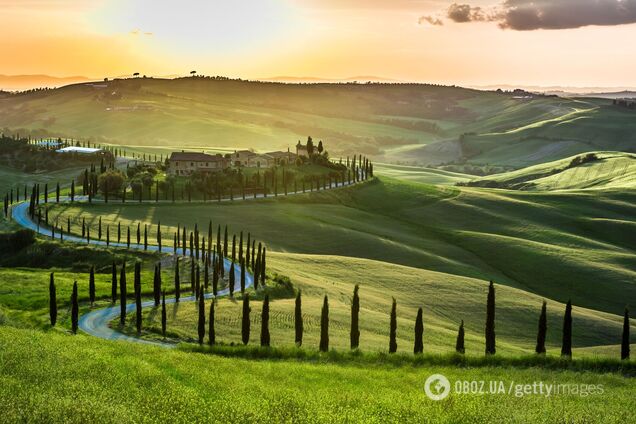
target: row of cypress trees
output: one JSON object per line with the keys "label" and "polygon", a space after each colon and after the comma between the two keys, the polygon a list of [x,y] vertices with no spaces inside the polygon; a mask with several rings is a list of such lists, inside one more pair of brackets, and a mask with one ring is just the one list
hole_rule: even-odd
{"label": "row of cypress trees", "polygon": [[[491,280],[489,285],[486,306],[485,345],[485,354],[490,355],[496,354],[495,317],[495,293],[494,284]],[[359,313],[360,309],[359,286],[355,285],[351,306],[351,319],[350,342],[351,349],[359,348],[360,331],[359,326]],[[563,322],[561,356],[572,357],[572,304],[569,300],[566,305]],[[154,304],[158,307],[162,299],[162,333],[165,338],[166,330],[165,292],[161,287],[161,275],[160,264],[156,264],[153,285]],[[321,312],[319,349],[325,352],[329,350],[329,298],[325,295]],[[547,332],[547,304],[544,300],[540,313],[535,353],[546,354],[545,344]],[[205,286],[196,287],[198,302],[198,332],[199,344],[204,342],[206,326],[205,303]],[[136,310],[136,328],[139,335],[141,331],[141,262],[135,262],[134,287]],[[250,300],[249,293],[244,293],[242,299],[241,337],[244,344],[248,344],[250,339]],[[261,346],[270,346],[269,317],[269,294],[265,294],[261,314]],[[295,301],[295,344],[300,347],[303,341],[302,294],[298,291]],[[393,297],[390,315],[389,342],[389,353],[397,352],[397,302]],[[625,307],[621,346],[621,359],[625,360],[630,358],[630,333],[629,310]],[[417,313],[414,329],[414,354],[423,353],[423,309],[419,307]],[[119,282],[121,310],[120,323],[124,326],[126,315],[126,273],[124,264],[121,269]],[[53,272],[51,273],[49,286],[50,300],[50,322],[53,327],[57,320],[57,308],[56,291]],[[77,331],[79,309],[78,305],[77,282],[74,282],[71,300],[71,317],[73,334]],[[215,303],[214,298],[210,305],[208,320],[208,342],[212,345],[216,344],[215,316]],[[456,342],[456,353],[465,354],[465,332],[463,319],[459,327]],[[89,298],[92,306],[95,300],[95,290],[94,267],[91,267],[89,277]],[[117,292],[116,266],[113,262],[112,273],[112,299],[115,303]]]}

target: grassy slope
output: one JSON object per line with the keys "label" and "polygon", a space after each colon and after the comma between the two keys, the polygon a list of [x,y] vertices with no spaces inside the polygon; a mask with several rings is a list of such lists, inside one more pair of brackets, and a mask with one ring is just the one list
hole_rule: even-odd
{"label": "grassy slope", "polygon": [[56,183],[59,182],[62,184],[70,184],[71,179],[78,176],[83,169],[77,168],[47,172],[33,173],[27,173],[7,167],[0,167],[0,192],[3,196],[12,189],[20,189],[20,197],[23,199],[24,184],[28,184],[29,191],[34,183],[38,183],[42,184],[42,190],[44,189],[43,184],[49,183],[49,192],[54,192]]}
{"label": "grassy slope", "polygon": [[[515,100],[508,96],[460,88],[419,85],[321,85],[265,84],[188,78],[179,80],[138,79],[112,82],[108,89],[94,88],[90,85],[75,85],[45,92],[0,99],[0,119],[6,127],[63,136],[89,138],[102,142],[145,148],[160,153],[181,149],[227,149],[253,147],[260,150],[283,149],[310,134],[325,141],[328,149],[335,155],[359,153],[380,157],[425,163],[460,159],[462,153],[458,148],[440,149],[445,143],[454,143],[460,134],[468,132],[479,135],[468,138],[467,149],[474,162],[520,165],[553,159],[588,150],[620,150],[633,146],[633,113],[612,108],[606,101],[541,98],[528,102]],[[440,130],[432,130],[421,123],[436,123]],[[121,98],[110,97],[116,91]]]}
{"label": "grassy slope", "polygon": [[396,165],[386,164],[374,164],[374,172],[381,175],[407,181],[419,182],[436,185],[454,185],[455,183],[468,181],[474,178],[472,175],[463,174],[430,168],[413,166]]}
{"label": "grassy slope", "polygon": [[[0,393],[5,409],[2,420],[37,422],[171,422],[234,422],[238,421],[351,422],[480,422],[507,421],[510,417],[527,422],[584,421],[627,422],[631,416],[630,402],[635,382],[612,373],[579,373],[536,368],[520,369],[504,367],[462,368],[443,366],[396,367],[383,365],[298,362],[293,360],[259,361],[218,357],[116,342],[106,342],[80,335],[72,337],[54,332],[44,333],[0,327]],[[531,383],[537,381],[577,384],[603,384],[605,394],[585,397],[570,395],[554,397],[547,401],[541,397],[454,395],[441,402],[427,400],[422,388],[425,378],[434,373],[443,373],[453,382],[458,379],[497,380]]]}
{"label": "grassy slope", "polygon": [[[520,187],[525,190],[551,190],[574,189],[585,189],[589,188],[600,189],[636,188],[636,155],[618,152],[595,152],[600,160],[591,162],[572,168],[565,169],[571,161],[576,156],[532,166],[518,170],[477,179],[476,181],[494,181],[504,184],[512,184],[521,183]],[[561,171],[552,174],[554,170]]]}
{"label": "grassy slope", "polygon": [[[320,314],[323,295],[328,294],[330,301],[330,347],[347,351],[349,344],[350,306],[354,284],[360,284],[361,308],[361,350],[368,351],[388,351],[389,312],[391,307],[391,295],[398,301],[398,351],[408,353],[413,350],[413,326],[418,307],[423,307],[426,331],[425,342],[427,352],[447,353],[453,350],[459,320],[465,320],[467,352],[478,355],[483,352],[483,329],[487,283],[479,280],[375,261],[334,256],[281,254],[277,253],[269,256],[270,269],[290,276],[295,286],[303,292],[304,346],[317,349],[320,335]],[[536,328],[542,298],[518,289],[497,285],[498,352],[508,354],[533,352]],[[622,324],[621,317],[577,307],[574,312],[575,330],[575,347],[589,347],[617,343]],[[294,346],[294,298],[274,298],[270,304],[270,328],[273,346]],[[242,300],[221,299],[217,304],[216,315],[217,342],[241,344]],[[168,305],[168,329],[172,337],[178,336],[193,341],[197,340],[197,309],[194,303],[184,303],[177,306]],[[565,305],[550,301],[548,318],[550,325],[548,340],[549,353],[559,354],[561,340],[561,321]],[[252,327],[251,343],[259,343],[262,301],[252,299],[250,303]],[[161,328],[160,316],[156,310],[146,310],[144,327],[157,337]],[[604,352],[618,356],[616,349]],[[131,329],[135,325],[131,318]],[[589,349],[585,353],[595,352]]]}
{"label": "grassy slope", "polygon": [[[228,224],[233,231],[249,231],[260,240],[265,240],[270,251],[365,258],[481,280],[493,279],[500,283],[562,302],[571,297],[575,305],[621,314],[625,300],[636,296],[635,276],[636,258],[631,241],[636,235],[632,219],[634,215],[634,193],[615,191],[595,192],[593,196],[585,193],[536,193],[466,188],[441,188],[383,177],[380,181],[352,190],[307,195],[294,198],[230,204],[137,206],[127,205],[60,206],[52,209],[51,217],[59,213],[94,222],[99,215],[105,223],[162,222],[164,239],[170,238],[177,223],[193,228],[195,221],[206,227],[209,219],[215,224]],[[343,272],[349,266],[342,263]]]}

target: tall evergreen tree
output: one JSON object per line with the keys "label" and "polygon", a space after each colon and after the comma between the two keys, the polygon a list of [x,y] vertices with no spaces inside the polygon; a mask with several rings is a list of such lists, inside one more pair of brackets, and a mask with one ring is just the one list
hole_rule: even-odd
{"label": "tall evergreen tree", "polygon": [[136,325],[137,335],[141,334],[142,322],[142,315],[141,292],[141,264],[138,262],[135,263],[134,282],[134,287],[136,310]]}
{"label": "tall evergreen tree", "polygon": [[119,284],[120,284],[120,324],[121,326],[125,325],[126,313],[127,292],[126,283],[126,273],[125,268],[126,266],[125,261],[122,265]]}
{"label": "tall evergreen tree", "polygon": [[204,340],[205,334],[205,309],[204,292],[202,288],[199,290],[198,309],[198,330],[199,344],[202,345]]}
{"label": "tall evergreen tree", "polygon": [[321,352],[327,352],[329,349],[329,311],[328,298],[325,294],[321,313],[321,328],[319,348]]}
{"label": "tall evergreen tree", "polygon": [[629,311],[627,307],[625,307],[623,329],[622,333],[621,354],[621,360],[629,360],[630,356],[630,330]]}
{"label": "tall evergreen tree", "polygon": [[89,298],[91,306],[94,304],[95,300],[95,273],[94,266],[91,266],[89,276]]}
{"label": "tall evergreen tree", "polygon": [[264,287],[265,286],[266,274],[266,247],[263,247],[261,258],[260,265],[259,275],[261,279],[261,283]]}
{"label": "tall evergreen tree", "polygon": [[160,302],[160,297],[162,289],[161,286],[161,278],[160,263],[158,263],[157,265],[156,263],[154,270],[153,287],[154,301],[155,307],[159,306]]}
{"label": "tall evergreen tree", "polygon": [[244,345],[248,344],[250,336],[250,316],[249,295],[247,292],[243,298],[242,321],[242,330],[241,328],[242,341]]}
{"label": "tall evergreen tree", "polygon": [[165,340],[166,334],[167,315],[166,313],[165,292],[164,290],[162,293],[162,306],[161,317],[162,335]]}
{"label": "tall evergreen tree", "polygon": [[71,299],[71,315],[72,333],[75,334],[77,333],[78,325],[79,310],[78,299],[78,294],[77,283],[75,280],[73,288]]}
{"label": "tall evergreen tree", "polygon": [[245,290],[246,280],[246,269],[245,262],[244,258],[240,258],[240,286],[241,294],[244,294]]}
{"label": "tall evergreen tree", "polygon": [[179,303],[180,295],[180,285],[179,264],[179,257],[177,256],[176,258],[174,274],[175,297],[175,301]]}
{"label": "tall evergreen tree", "polygon": [[54,280],[54,273],[50,273],[49,296],[50,322],[51,326],[55,326],[57,319],[57,309],[56,292],[56,288]]}
{"label": "tall evergreen tree", "polygon": [[235,273],[234,262],[232,262],[231,265],[229,273],[229,290],[230,296],[233,296],[235,283]]}
{"label": "tall evergreen tree", "polygon": [[419,307],[418,310],[414,329],[415,333],[414,350],[414,354],[419,354],[423,353],[423,334],[424,330],[423,319],[423,311],[421,307]]}
{"label": "tall evergreen tree", "polygon": [[263,301],[261,319],[261,346],[266,347],[270,347],[269,317],[269,294],[266,294]]}
{"label": "tall evergreen tree", "polygon": [[572,357],[572,305],[570,300],[568,300],[565,311],[563,325],[562,343],[561,356],[568,357]]}
{"label": "tall evergreen tree", "polygon": [[112,264],[111,277],[111,299],[113,304],[116,303],[117,297],[117,269],[115,261],[114,260]]}
{"label": "tall evergreen tree", "polygon": [[485,338],[486,342],[485,347],[485,352],[487,355],[496,353],[495,338],[495,294],[494,285],[493,281],[490,281],[488,292],[487,301],[487,311],[485,331]]}
{"label": "tall evergreen tree", "polygon": [[397,342],[396,337],[397,325],[397,321],[396,310],[397,306],[395,298],[393,298],[391,311],[390,318],[390,334],[389,349],[389,353],[395,353],[397,350]]}
{"label": "tall evergreen tree", "polygon": [[212,262],[212,270],[213,274],[212,287],[213,294],[216,298],[218,291],[219,271],[219,267],[218,262],[219,260],[216,254],[214,254]]}
{"label": "tall evergreen tree", "polygon": [[546,349],[545,345],[547,330],[547,305],[546,301],[543,301],[539,320],[537,337],[537,341],[535,351],[538,354],[546,354]]}
{"label": "tall evergreen tree", "polygon": [[455,349],[457,353],[462,354],[466,353],[465,352],[464,337],[464,321],[462,320],[459,328],[457,337],[456,341],[456,345]]}
{"label": "tall evergreen tree", "polygon": [[359,312],[360,308],[359,299],[359,285],[355,284],[351,308],[351,320],[350,341],[350,345],[351,349],[357,349],[359,346],[360,331],[359,330]]}
{"label": "tall evergreen tree", "polygon": [[301,292],[299,289],[295,301],[295,343],[298,347],[302,346],[303,334],[304,329],[302,313],[302,305]]}
{"label": "tall evergreen tree", "polygon": [[209,317],[208,328],[208,335],[209,341],[207,342],[211,345],[214,345],[216,341],[215,338],[215,303],[216,299],[214,298],[213,298],[210,303]]}

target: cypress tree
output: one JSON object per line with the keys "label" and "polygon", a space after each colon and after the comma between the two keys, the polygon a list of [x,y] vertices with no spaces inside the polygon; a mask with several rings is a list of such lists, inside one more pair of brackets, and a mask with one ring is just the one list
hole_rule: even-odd
{"label": "cypress tree", "polygon": [[112,304],[116,303],[117,295],[117,270],[115,261],[114,260],[112,264],[111,281],[111,294]]}
{"label": "cypress tree", "polygon": [[91,306],[94,304],[95,300],[95,283],[94,266],[91,266],[89,276],[89,298]]}
{"label": "cypress tree", "polygon": [[195,291],[196,280],[195,271],[195,262],[192,258],[190,261],[190,283],[192,295],[196,295],[198,299],[198,295]]}
{"label": "cypress tree", "polygon": [[261,283],[264,287],[265,286],[266,272],[266,249],[264,246],[263,249],[261,257],[259,275],[261,279]]}
{"label": "cypress tree", "polygon": [[232,238],[232,255],[231,257],[233,262],[236,261],[236,235],[234,234]]}
{"label": "cypress tree", "polygon": [[121,222],[118,222],[117,229],[117,243],[119,244],[121,241]]}
{"label": "cypress tree", "polygon": [[205,335],[205,308],[204,293],[202,287],[199,292],[198,309],[198,329],[199,345],[203,344],[204,339]]}
{"label": "cypress tree", "polygon": [[572,357],[572,308],[571,302],[572,301],[568,300],[565,311],[563,325],[562,343],[561,356],[568,357]]}
{"label": "cypress tree", "polygon": [[359,301],[359,285],[355,284],[351,308],[351,320],[350,341],[350,345],[351,349],[357,349],[359,346],[360,331],[359,330],[359,312],[360,308]]}
{"label": "cypress tree", "polygon": [[302,346],[303,332],[304,328],[303,324],[302,309],[302,305],[301,292],[299,289],[295,300],[295,343],[298,347]]}
{"label": "cypress tree", "polygon": [[160,302],[161,288],[161,277],[160,264],[156,264],[154,270],[153,289],[154,297],[154,301],[155,307],[159,306]]}
{"label": "cypress tree", "polygon": [[98,240],[100,240],[101,242],[102,236],[102,220],[101,215],[98,220]]}
{"label": "cypress tree", "polygon": [[167,317],[166,310],[165,295],[165,291],[163,291],[162,294],[162,308],[161,317],[162,335],[165,340],[166,334],[166,329]]}
{"label": "cypress tree", "polygon": [[227,257],[228,255],[228,229],[227,225],[225,225],[224,232],[223,253],[222,257]]}
{"label": "cypress tree", "polygon": [[134,282],[134,286],[136,309],[136,325],[137,335],[141,334],[142,320],[141,290],[141,264],[138,262],[135,263]]}
{"label": "cypress tree", "polygon": [[629,315],[629,311],[627,307],[625,307],[623,329],[622,333],[621,354],[621,360],[629,360],[630,356],[630,328]]}
{"label": "cypress tree", "polygon": [[424,330],[423,319],[423,311],[420,306],[417,313],[414,331],[415,331],[414,354],[419,354],[423,353],[423,334]]}
{"label": "cypress tree", "polygon": [[493,281],[490,281],[488,292],[487,301],[487,313],[485,331],[485,341],[486,339],[485,353],[488,355],[496,353],[495,340],[495,296],[494,285]]}
{"label": "cypress tree", "polygon": [[213,270],[212,271],[213,273],[212,278],[213,276],[212,285],[213,294],[216,298],[218,290],[219,273],[218,269],[219,267],[218,262],[218,258],[214,254],[212,266]]}
{"label": "cypress tree", "polygon": [[251,237],[251,233],[248,232],[247,238],[247,242],[245,252],[245,262],[248,267],[249,267],[250,263],[250,249]]}
{"label": "cypress tree", "polygon": [[141,243],[141,234],[140,223],[138,223],[137,228],[136,235],[137,245],[140,245]]}
{"label": "cypress tree", "polygon": [[125,325],[126,313],[126,301],[127,296],[126,279],[126,274],[125,269],[126,265],[125,262],[122,265],[119,284],[120,284],[120,325],[123,326]]}
{"label": "cypress tree", "polygon": [[174,275],[175,296],[175,301],[179,303],[180,295],[180,286],[179,265],[179,258],[177,255],[176,259]]}
{"label": "cypress tree", "polygon": [[210,303],[208,330],[209,344],[214,346],[215,342],[215,303],[216,299],[214,297]]}
{"label": "cypress tree", "polygon": [[78,294],[77,283],[75,280],[73,287],[71,299],[71,305],[72,303],[71,312],[72,334],[77,334],[78,324],[79,307],[78,305]]}
{"label": "cypress tree", "polygon": [[163,251],[162,250],[162,240],[161,229],[161,225],[160,220],[157,227],[157,237],[156,235],[158,247],[159,252]]}
{"label": "cypress tree", "polygon": [[244,294],[245,291],[246,279],[245,261],[244,258],[240,258],[240,286],[241,294]]}
{"label": "cypress tree", "polygon": [[243,297],[242,321],[242,330],[241,328],[242,341],[244,345],[248,344],[250,336],[250,314],[249,297],[249,293],[245,293],[247,294]]}
{"label": "cypress tree", "polygon": [[209,264],[210,262],[209,255],[204,262],[204,287],[205,291],[207,291],[209,287]]}
{"label": "cypress tree", "polygon": [[325,294],[321,314],[321,328],[319,350],[326,353],[329,349],[329,311],[328,298]]}
{"label": "cypress tree", "polygon": [[127,248],[130,248],[131,241],[130,230],[129,225],[127,228]]}
{"label": "cypress tree", "polygon": [[56,291],[56,287],[54,281],[54,273],[50,273],[49,296],[50,318],[50,322],[51,326],[55,326],[57,319],[57,310]]}
{"label": "cypress tree", "polygon": [[147,224],[145,224],[144,227],[144,250],[147,251],[148,245],[147,228]]}
{"label": "cypress tree", "polygon": [[263,301],[261,319],[261,347],[270,347],[269,317],[269,294],[266,294]]}
{"label": "cypress tree", "polygon": [[233,296],[235,283],[235,277],[234,273],[235,269],[234,267],[234,263],[232,261],[229,273],[229,290],[230,296]]}
{"label": "cypress tree", "polygon": [[456,342],[456,346],[455,348],[457,353],[462,354],[466,353],[465,352],[464,339],[464,321],[462,320],[459,328],[457,337]]}
{"label": "cypress tree", "polygon": [[397,350],[397,343],[396,339],[397,323],[396,310],[397,306],[395,298],[393,298],[391,311],[390,318],[390,336],[389,349],[389,353],[395,353]]}
{"label": "cypress tree", "polygon": [[538,327],[537,340],[535,351],[538,354],[546,354],[546,349],[545,345],[547,330],[547,305],[546,301],[543,301],[540,316]]}

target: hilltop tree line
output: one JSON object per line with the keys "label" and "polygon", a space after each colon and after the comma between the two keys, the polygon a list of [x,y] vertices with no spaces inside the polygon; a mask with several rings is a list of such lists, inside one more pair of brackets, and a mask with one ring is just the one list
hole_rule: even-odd
{"label": "hilltop tree line", "polygon": [[[215,290],[206,312],[205,294],[208,286],[192,285],[198,312],[197,326],[198,344],[204,344],[207,336],[207,343],[212,346],[217,343],[216,318],[216,305],[218,292]],[[490,281],[486,301],[486,318],[484,330],[485,353],[487,356],[496,354],[495,311],[495,286]],[[351,305],[350,349],[354,350],[359,349],[360,333],[360,307],[359,286],[355,285]],[[573,331],[572,304],[569,300],[566,305],[562,325],[561,357],[572,358],[572,341]],[[153,285],[154,308],[161,308],[161,333],[165,339],[167,327],[165,291],[161,285],[161,271],[156,264]],[[250,296],[241,285],[242,305],[241,328],[241,341],[245,346],[251,341]],[[138,336],[142,332],[141,264],[136,262],[134,272],[135,324]],[[329,352],[329,299],[325,294],[321,311],[320,326],[319,351]],[[270,312],[270,300],[269,293],[265,293],[261,309],[260,345],[268,348],[271,344],[269,324]],[[547,315],[547,304],[544,300],[540,311],[535,349],[537,355],[546,355]],[[297,347],[302,347],[304,330],[302,308],[302,295],[299,289],[295,296],[294,319],[294,342]],[[424,331],[423,308],[419,307],[415,319],[413,353],[417,355],[424,353]],[[393,297],[390,312],[388,349],[389,353],[397,353],[397,301]],[[624,311],[623,327],[621,341],[621,360],[630,360],[630,332],[629,311],[627,306]],[[126,273],[124,264],[121,268],[119,281],[121,312],[120,317],[120,325],[126,325]],[[57,299],[53,273],[51,272],[49,285],[50,297],[50,325],[55,327],[57,320]],[[78,305],[77,282],[74,282],[71,300],[71,328],[74,334],[77,330],[77,318]],[[465,322],[461,320],[458,328],[455,346],[456,353],[464,355],[465,351]],[[94,286],[94,270],[92,267],[89,277],[89,299],[92,306],[95,299]],[[117,277],[116,264],[113,263],[112,279],[113,283],[112,304],[116,303],[117,293]],[[179,302],[179,272],[175,271],[175,301]]]}

